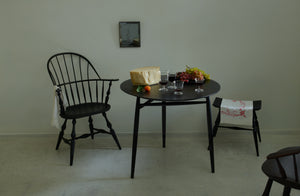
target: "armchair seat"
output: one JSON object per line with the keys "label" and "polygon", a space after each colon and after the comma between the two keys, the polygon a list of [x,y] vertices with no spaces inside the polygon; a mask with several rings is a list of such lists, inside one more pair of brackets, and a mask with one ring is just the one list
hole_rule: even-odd
{"label": "armchair seat", "polygon": [[70,106],[67,107],[64,114],[60,115],[64,118],[67,119],[81,118],[101,113],[106,112],[110,109],[110,105],[109,104],[101,103],[85,103],[83,104],[82,104]]}

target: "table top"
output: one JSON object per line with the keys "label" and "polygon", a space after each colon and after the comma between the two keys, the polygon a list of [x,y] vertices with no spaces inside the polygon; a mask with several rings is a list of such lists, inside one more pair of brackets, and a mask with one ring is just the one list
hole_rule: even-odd
{"label": "table top", "polygon": [[220,84],[213,80],[206,80],[204,84],[200,86],[205,90],[203,92],[199,93],[195,92],[196,84],[185,84],[184,87],[183,91],[183,95],[176,95],[174,94],[174,90],[168,89],[168,91],[166,92],[161,92],[159,91],[160,85],[159,84],[151,85],[151,91],[149,92],[138,92],[136,91],[137,87],[132,84],[131,79],[129,79],[123,82],[122,82],[120,86],[121,90],[130,95],[138,97],[145,99],[149,99],[161,101],[185,101],[198,99],[207,97],[212,95],[216,93],[220,90]]}

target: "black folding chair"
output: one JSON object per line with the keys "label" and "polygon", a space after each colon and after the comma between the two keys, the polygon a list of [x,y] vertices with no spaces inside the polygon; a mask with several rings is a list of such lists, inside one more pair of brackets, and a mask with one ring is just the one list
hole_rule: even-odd
{"label": "black folding chair", "polygon": [[258,156],[259,156],[258,144],[257,137],[258,135],[259,142],[261,142],[261,138],[259,125],[256,112],[257,111],[261,109],[262,101],[260,100],[253,101],[253,111],[252,128],[248,128],[242,127],[237,125],[237,126],[234,125],[230,126],[220,125],[221,116],[220,113],[222,98],[216,97],[216,98],[214,101],[213,106],[219,109],[219,111],[216,119],[215,124],[213,128],[213,136],[215,137],[219,128],[226,128],[244,130],[249,130],[253,132],[253,136],[255,144],[257,157]]}

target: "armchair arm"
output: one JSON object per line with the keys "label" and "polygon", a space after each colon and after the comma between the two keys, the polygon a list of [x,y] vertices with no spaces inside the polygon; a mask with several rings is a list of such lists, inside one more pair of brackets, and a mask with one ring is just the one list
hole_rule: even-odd
{"label": "armchair arm", "polygon": [[287,156],[296,155],[294,154],[299,154],[300,152],[300,146],[296,146],[294,147],[290,147],[282,149],[274,153],[272,153],[267,156],[267,159],[275,159]]}
{"label": "armchair arm", "polygon": [[113,81],[117,81],[120,79],[100,79],[103,81],[108,81],[109,83],[109,85],[107,91],[106,90],[105,104],[108,104],[110,92],[111,86]]}
{"label": "armchair arm", "polygon": [[59,101],[60,111],[60,115],[66,114],[65,113],[64,103],[62,97],[62,92],[61,88],[57,86],[55,91],[56,93],[57,98],[58,96]]}
{"label": "armchair arm", "polygon": [[118,79],[103,79],[100,78],[96,79],[87,79],[75,81],[67,82],[64,83],[57,86],[59,87],[63,85],[66,85],[64,86],[78,83],[87,82],[91,82],[100,81],[104,81],[104,82],[106,81],[111,82],[120,80]]}
{"label": "armchair arm", "polygon": [[111,82],[115,81],[119,81],[119,79],[99,79],[102,81],[113,81]]}
{"label": "armchair arm", "polygon": [[[60,104],[61,114],[65,114],[65,109],[63,109],[64,105],[64,92],[67,96],[67,97],[69,105],[72,104],[76,104],[80,103],[80,98],[82,94],[82,98],[84,102],[91,101],[91,102],[96,101],[96,102],[100,101],[103,103],[107,104],[109,99],[110,92],[112,83],[119,80],[120,79],[105,79],[97,78],[95,79],[86,79],[68,82],[58,85],[59,90],[58,88],[56,92],[56,93],[60,99],[59,104]],[[79,92],[83,92],[80,95]],[[70,97],[70,101],[69,103],[69,99]]]}
{"label": "armchair arm", "polygon": [[277,163],[281,174],[283,178],[287,178],[286,171],[282,164],[281,163],[280,158],[288,156],[292,156],[293,158],[293,163],[291,163],[294,167],[294,173],[296,181],[298,181],[299,177],[298,175],[298,171],[296,157],[295,155],[300,153],[300,147],[298,146],[294,147],[290,147],[282,149],[274,153],[269,154],[267,157],[268,161],[270,159],[275,159]]}
{"label": "armchair arm", "polygon": [[108,82],[109,83],[108,86],[107,91],[106,89],[105,104],[108,104],[110,93],[112,82],[119,81],[119,79],[106,79],[100,78],[95,80],[100,81],[104,82],[103,83],[102,88],[102,99],[103,101],[104,91],[104,83]]}

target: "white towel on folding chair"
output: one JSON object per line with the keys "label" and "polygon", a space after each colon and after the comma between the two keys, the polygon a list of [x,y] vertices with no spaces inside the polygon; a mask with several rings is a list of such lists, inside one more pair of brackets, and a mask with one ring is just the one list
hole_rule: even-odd
{"label": "white towel on folding chair", "polygon": [[[62,128],[61,127],[60,116],[59,118],[60,111],[59,98],[56,91],[59,87],[58,86],[54,86],[54,96],[53,109],[51,122],[51,126],[53,126],[57,128],[58,129]],[[63,92],[62,94],[61,92],[61,97],[63,101],[64,107],[65,108],[66,108],[66,104],[67,102],[66,97]]]}
{"label": "white towel on folding chair", "polygon": [[220,123],[221,125],[244,126],[247,128],[251,128],[252,127],[253,115],[253,101],[246,101],[236,100],[226,99],[222,99],[221,106],[221,112],[220,116],[221,120]]}

